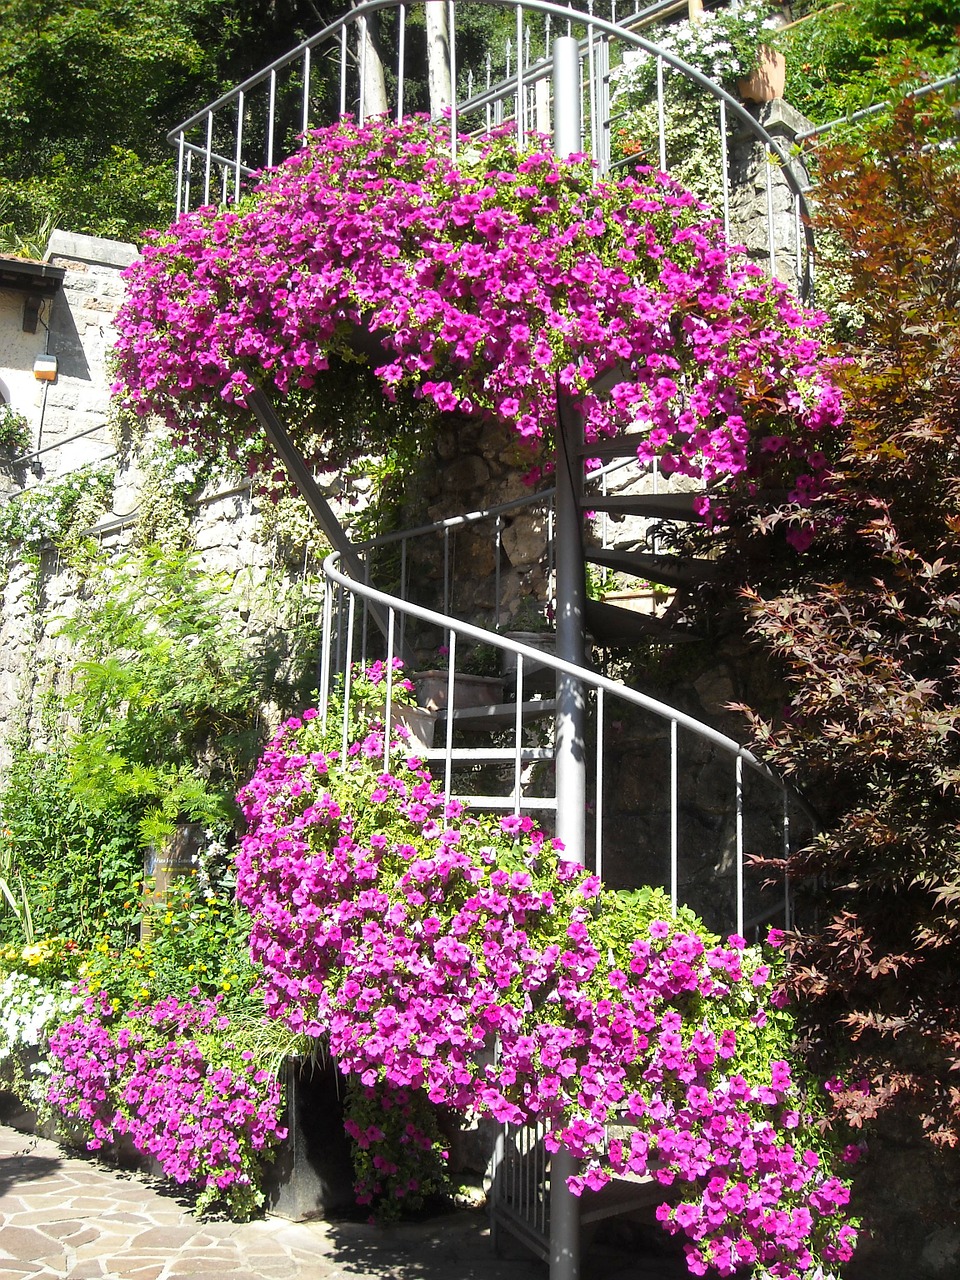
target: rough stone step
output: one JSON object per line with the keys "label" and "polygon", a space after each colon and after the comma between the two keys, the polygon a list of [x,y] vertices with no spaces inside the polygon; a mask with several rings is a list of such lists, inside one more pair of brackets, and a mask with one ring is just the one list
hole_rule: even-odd
{"label": "rough stone step", "polygon": [[664,643],[681,643],[695,641],[701,637],[686,629],[677,628],[659,618],[630,609],[597,601],[589,600],[586,605],[585,618],[587,628],[597,643],[609,645],[632,645],[651,639]]}
{"label": "rough stone step", "polygon": [[715,562],[706,560],[591,547],[584,554],[588,562],[606,568],[670,587],[684,587],[715,580],[720,571],[720,566]]}

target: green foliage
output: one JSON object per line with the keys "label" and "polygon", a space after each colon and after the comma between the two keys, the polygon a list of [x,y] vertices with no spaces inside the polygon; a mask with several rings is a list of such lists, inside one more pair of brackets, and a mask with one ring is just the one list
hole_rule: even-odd
{"label": "green foliage", "polygon": [[68,748],[72,785],[85,803],[104,813],[115,807],[138,812],[143,843],[152,844],[170,832],[180,816],[207,824],[228,821],[232,815],[232,796],[255,758],[262,678],[259,660],[249,655],[225,585],[203,575],[185,552],[165,551],[153,545],[136,557],[100,564],[91,573],[88,599],[82,611],[62,624],[62,633],[77,645],[81,657],[74,667],[75,686],[66,703],[77,721]]}
{"label": "green foliage", "polygon": [[787,50],[786,100],[818,124],[886,100],[892,84],[907,80],[933,79],[954,72],[960,65],[957,31],[960,26],[960,3],[956,0],[862,0],[840,3],[819,0],[813,14],[780,37]]}
{"label": "green foliage", "polygon": [[28,422],[24,415],[14,410],[7,404],[0,404],[0,445],[18,453],[24,451],[29,445],[31,436]]}
{"label": "green foliage", "polygon": [[[960,1063],[960,1025],[955,994],[960,977],[960,871],[957,860],[960,796],[960,493],[956,458],[960,417],[960,194],[957,144],[943,139],[935,104],[907,102],[865,140],[820,155],[820,213],[841,244],[850,297],[858,306],[862,323],[845,370],[849,435],[833,491],[814,505],[818,532],[813,554],[795,566],[789,590],[770,576],[769,537],[752,546],[755,591],[748,597],[754,634],[776,660],[791,689],[786,716],[750,713],[755,739],[770,760],[803,788],[823,816],[823,832],[792,866],[797,878],[822,886],[818,924],[795,938],[793,980],[811,1043],[825,1062],[875,1082],[875,1096],[844,1095],[860,1116],[900,1100],[936,1144],[960,1142],[960,1113],[954,1075]],[[758,522],[767,534],[786,518],[779,512]]]}
{"label": "green foliage", "polygon": [[238,81],[293,44],[301,20],[315,30],[318,18],[312,5],[248,0],[229,5],[220,0],[71,0],[0,0],[0,188],[5,202],[0,217],[13,235],[31,239],[39,223],[56,223],[74,231],[136,240],[145,226],[166,225],[172,216],[171,154],[163,138],[166,130],[220,92],[227,81]]}
{"label": "green foliage", "polygon": [[35,553],[47,542],[69,558],[82,550],[84,532],[103,511],[108,497],[113,492],[114,468],[105,465],[80,468],[61,479],[35,486],[14,496],[0,507],[0,544],[8,558],[14,543],[21,543],[19,551],[22,559],[24,551]]}
{"label": "green foliage", "polygon": [[86,804],[73,788],[62,743],[52,743],[45,749],[31,749],[23,740],[15,745],[0,797],[0,864],[6,884],[15,886],[16,905],[7,900],[8,911],[0,914],[0,940],[34,942],[34,935],[60,937],[76,945],[86,945],[101,934],[121,943],[129,942],[137,922],[142,866],[135,816],[122,810],[106,813]]}

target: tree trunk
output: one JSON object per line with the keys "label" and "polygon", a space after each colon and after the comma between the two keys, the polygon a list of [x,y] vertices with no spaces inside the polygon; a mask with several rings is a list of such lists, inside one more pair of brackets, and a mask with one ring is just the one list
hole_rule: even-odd
{"label": "tree trunk", "polygon": [[452,105],[450,52],[450,35],[448,21],[448,12],[446,0],[428,0],[424,7],[425,14],[428,67],[429,102],[431,117],[439,117]]}
{"label": "tree trunk", "polygon": [[386,114],[389,109],[385,80],[379,14],[373,11],[360,24],[359,46],[358,53],[362,78],[362,114],[364,118]]}

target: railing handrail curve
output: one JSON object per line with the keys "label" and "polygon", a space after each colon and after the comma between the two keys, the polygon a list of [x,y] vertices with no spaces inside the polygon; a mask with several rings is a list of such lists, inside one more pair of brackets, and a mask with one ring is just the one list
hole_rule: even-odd
{"label": "railing handrail curve", "polygon": [[[706,739],[729,755],[742,761],[781,789],[786,790],[784,782],[748,749],[729,736],[680,710],[607,677],[504,635],[424,607],[350,578],[337,567],[340,553],[334,550],[324,559],[322,567],[324,577],[373,604],[467,638],[514,654],[571,677],[620,700],[625,701]],[[801,797],[797,796],[798,804],[807,809]]]}
{"label": "railing handrail curve", "polygon": [[[808,249],[812,249],[813,239],[808,207],[803,189],[794,172],[789,153],[735,97],[714,81],[667,49],[662,48],[621,24],[548,0],[478,0],[482,3],[504,8],[520,8],[550,16],[564,22],[574,21],[658,58],[705,90],[733,114],[742,126],[781,161],[785,180],[800,207]],[[187,130],[209,119],[213,114],[268,78],[274,72],[291,63],[308,50],[340,33],[345,27],[362,19],[367,15],[391,8],[409,7],[410,0],[363,0],[318,32],[169,131],[166,140],[175,148]]]}

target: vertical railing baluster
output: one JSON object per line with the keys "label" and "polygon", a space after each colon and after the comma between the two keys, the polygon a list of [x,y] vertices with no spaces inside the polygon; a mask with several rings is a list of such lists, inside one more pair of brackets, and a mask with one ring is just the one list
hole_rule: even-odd
{"label": "vertical railing baluster", "polygon": [[388,611],[387,628],[386,681],[386,697],[384,717],[384,772],[389,772],[390,754],[390,744],[392,731],[393,709],[393,680],[394,674],[393,663],[395,651],[395,610],[391,606]]}
{"label": "vertical railing baluster", "polygon": [[522,148],[524,137],[524,99],[523,76],[523,11],[522,6],[519,2],[516,6],[516,28],[517,48],[516,71],[516,131],[518,148]]}
{"label": "vertical railing baluster", "polygon": [[458,103],[457,80],[455,0],[448,0],[448,28],[451,84],[451,157],[456,160],[458,141]]}
{"label": "vertical railing baluster", "polygon": [[445,805],[449,803],[452,786],[452,763],[455,699],[455,681],[457,634],[452,628],[447,631],[448,647],[447,711],[444,756],[444,793]]}
{"label": "vertical railing baluster", "polygon": [[742,935],[744,926],[744,871],[743,858],[744,854],[743,835],[743,758],[739,754],[736,759],[736,897],[737,933]]}
{"label": "vertical railing baluster", "polygon": [[277,74],[275,69],[270,72],[269,85],[268,128],[266,164],[268,168],[273,167],[274,159],[276,101]]}
{"label": "vertical railing baluster", "polygon": [[204,204],[208,205],[210,201],[211,169],[212,165],[213,139],[213,112],[208,110],[207,115],[204,167]]}
{"label": "vertical railing baluster", "polygon": [[308,46],[304,49],[303,66],[303,92],[302,99],[301,132],[305,139],[309,126],[309,103],[311,82],[312,60],[312,49]]}
{"label": "vertical railing baluster", "polygon": [[355,602],[356,598],[354,592],[350,591],[349,595],[345,661],[343,676],[343,704],[341,745],[342,749],[342,758],[346,759],[349,735],[351,685],[352,687],[353,639],[355,620]]}
{"label": "vertical railing baluster", "polygon": [[328,709],[331,680],[331,655],[333,620],[333,592],[331,579],[324,577],[323,628],[321,638],[321,665],[319,685],[320,710],[324,733],[327,729]]}
{"label": "vertical railing baluster", "polygon": [[[486,83],[485,88],[488,96],[491,88],[492,80],[492,52],[488,50],[486,56]],[[492,111],[491,104],[488,97],[485,109],[486,123],[486,131],[490,132],[492,125]]]}
{"label": "vertical railing baluster", "polygon": [[667,168],[665,115],[664,84],[664,60],[658,53],[656,61],[657,102],[659,157],[661,171],[666,172]]}
{"label": "vertical railing baluster", "polygon": [[515,738],[514,745],[515,758],[514,763],[514,813],[519,814],[521,810],[522,756],[522,736],[523,668],[524,660],[522,654],[516,654],[515,722],[514,727]]}
{"label": "vertical railing baluster", "polygon": [[342,117],[346,114],[347,100],[347,65],[348,43],[347,23],[341,27],[340,38],[340,116]]}
{"label": "vertical railing baluster", "polygon": [[676,916],[679,904],[679,771],[678,748],[678,724],[676,720],[670,720],[670,888],[672,913]]}
{"label": "vertical railing baluster", "polygon": [[367,23],[365,17],[361,17],[357,23],[360,46],[359,69],[360,80],[358,110],[358,121],[362,126],[365,116],[366,67],[367,63]]}
{"label": "vertical railing baluster", "polygon": [[241,90],[238,95],[237,110],[237,128],[236,135],[235,168],[234,201],[238,201],[240,197],[241,185],[242,160],[243,131],[245,108],[245,93]]}
{"label": "vertical railing baluster", "polygon": [[185,210],[184,205],[185,155],[185,133],[181,130],[178,136],[178,144],[176,204],[176,218],[178,219]]}
{"label": "vertical railing baluster", "polygon": [[767,229],[768,239],[769,261],[770,273],[772,277],[777,278],[775,223],[774,215],[773,184],[774,154],[764,149],[766,181]]}
{"label": "vertical railing baluster", "polygon": [[[370,605],[369,599],[365,595],[362,602],[360,644],[360,660],[365,666],[367,661],[367,640],[369,627]],[[370,562],[369,555],[365,555],[363,563],[364,572],[363,581],[365,586],[370,586]]]}
{"label": "vertical railing baluster", "polygon": [[[590,122],[591,156],[595,164],[599,163],[597,127],[596,68],[595,39],[595,29],[592,23],[587,24],[587,44],[588,56],[587,63],[588,73],[587,102],[590,115]],[[588,0],[588,12],[592,17],[594,9],[593,0]]]}
{"label": "vertical railing baluster", "polygon": [[396,117],[399,124],[403,119],[404,99],[405,51],[405,35],[406,5],[401,3],[399,7],[398,54],[398,74],[397,107]]}
{"label": "vertical railing baluster", "polygon": [[183,212],[189,212],[191,207],[192,185],[193,151],[189,149],[186,155],[186,174],[184,188],[184,208]]}
{"label": "vertical railing baluster", "polygon": [[719,123],[721,158],[722,198],[722,210],[724,235],[729,241],[730,233],[730,186],[729,159],[727,143],[727,123],[726,104],[724,100],[719,99]]}
{"label": "vertical railing baluster", "polygon": [[596,692],[596,760],[595,797],[594,811],[595,817],[595,834],[594,838],[595,858],[595,874],[602,879],[603,869],[603,834],[604,810],[604,775],[605,753],[604,739],[605,729],[605,691],[599,687]]}

